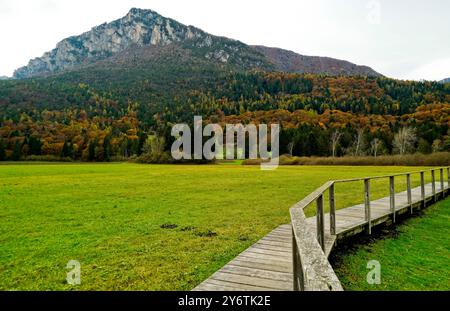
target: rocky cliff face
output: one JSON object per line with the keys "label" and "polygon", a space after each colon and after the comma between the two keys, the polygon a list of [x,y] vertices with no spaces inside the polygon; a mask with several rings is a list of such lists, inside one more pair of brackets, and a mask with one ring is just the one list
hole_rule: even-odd
{"label": "rocky cliff face", "polygon": [[65,39],[57,44],[56,48],[49,52],[45,53],[42,57],[31,60],[28,65],[15,71],[14,76],[18,78],[25,78],[52,73],[75,67],[81,64],[107,58],[132,46],[165,46],[173,43],[190,41],[198,49],[205,48],[204,58],[224,63],[228,62],[233,53],[237,53],[241,49],[245,49],[246,45],[227,38],[228,44],[222,44],[216,49],[207,49],[217,45],[217,41],[226,40],[206,33],[201,30],[191,26],[186,26],[176,21],[163,17],[154,11],[132,8],[126,16],[113,22],[100,25],[85,33]]}
{"label": "rocky cliff face", "polygon": [[273,70],[300,73],[318,73],[332,75],[380,75],[368,67],[358,66],[348,62],[327,58],[310,57],[279,49],[273,49],[259,46],[251,47],[240,42],[227,38],[214,36],[192,26],[186,26],[174,20],[164,17],[153,11],[133,8],[122,18],[112,22],[100,25],[85,33],[62,40],[52,51],[45,53],[42,57],[31,60],[27,66],[17,69],[14,74],[15,78],[27,78],[52,74],[70,69],[74,69],[106,59],[119,54],[124,51],[141,47],[158,49],[162,47],[173,45],[182,45],[191,51],[196,57],[200,57],[212,63],[229,65],[241,70],[258,69],[269,71]]}

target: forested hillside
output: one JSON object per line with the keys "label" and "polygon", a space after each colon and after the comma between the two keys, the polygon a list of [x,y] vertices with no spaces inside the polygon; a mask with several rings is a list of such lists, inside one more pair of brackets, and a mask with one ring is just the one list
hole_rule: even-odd
{"label": "forested hillside", "polygon": [[[179,122],[192,123],[193,115],[201,115],[206,121],[223,123],[278,122],[282,124],[281,143],[282,152],[297,155],[330,155],[388,153],[397,152],[393,136],[402,128],[407,127],[414,131],[414,140],[408,148],[408,152],[430,152],[450,149],[449,125],[450,121],[450,86],[433,82],[406,82],[386,78],[348,77],[333,77],[279,73],[251,72],[230,72],[203,62],[183,64],[183,58],[175,52],[172,59],[165,54],[147,56],[177,60],[172,69],[164,64],[165,71],[160,71],[161,66],[152,69],[138,64],[142,70],[127,71],[123,69],[110,69],[107,63],[75,72],[70,72],[51,77],[26,80],[0,81],[0,159],[19,159],[31,155],[47,155],[68,157],[74,159],[103,161],[115,156],[126,157],[140,155],[149,134],[165,137],[164,148],[168,151],[171,143],[170,131],[172,124]],[[333,135],[337,141],[333,149]]]}

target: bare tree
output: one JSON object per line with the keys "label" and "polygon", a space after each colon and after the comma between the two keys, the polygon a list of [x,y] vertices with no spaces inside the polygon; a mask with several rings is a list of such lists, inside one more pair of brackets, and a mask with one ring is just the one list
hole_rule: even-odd
{"label": "bare tree", "polygon": [[339,143],[341,136],[342,138],[342,133],[338,130],[336,130],[332,133],[331,138],[332,156],[333,157],[337,156],[336,155],[337,147]]}
{"label": "bare tree", "polygon": [[290,156],[294,155],[293,154],[294,142],[290,142],[287,146]]}
{"label": "bare tree", "polygon": [[393,144],[395,152],[401,155],[405,154],[412,149],[417,138],[414,129],[407,127],[402,127],[394,136]]}
{"label": "bare tree", "polygon": [[375,156],[373,157],[377,157],[379,153],[382,146],[382,141],[380,139],[376,138],[374,138],[371,143],[371,153]]}
{"label": "bare tree", "polygon": [[355,136],[355,144],[354,142],[355,147],[354,154],[355,156],[359,156],[362,155],[362,151],[364,142],[364,129],[360,128],[359,128]]}

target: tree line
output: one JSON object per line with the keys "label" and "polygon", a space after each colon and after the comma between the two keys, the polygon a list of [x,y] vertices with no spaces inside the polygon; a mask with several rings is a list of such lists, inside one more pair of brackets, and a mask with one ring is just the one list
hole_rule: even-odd
{"label": "tree line", "polygon": [[449,138],[450,86],[433,82],[400,81],[386,78],[356,77],[328,77],[319,75],[254,72],[220,74],[200,84],[204,79],[173,79],[171,85],[160,90],[158,85],[146,80],[133,81],[132,75],[119,87],[112,83],[106,83],[99,80],[92,85],[64,75],[56,78],[43,78],[18,81],[0,81],[0,160],[14,160],[25,159],[31,156],[47,156],[85,161],[109,161],[115,158],[141,157],[144,153],[150,161],[164,161],[174,138],[169,135],[173,124],[184,122],[190,124],[196,114],[213,123],[280,123],[282,128],[280,140],[281,152],[299,156],[379,155],[383,154],[444,151],[448,150]]}

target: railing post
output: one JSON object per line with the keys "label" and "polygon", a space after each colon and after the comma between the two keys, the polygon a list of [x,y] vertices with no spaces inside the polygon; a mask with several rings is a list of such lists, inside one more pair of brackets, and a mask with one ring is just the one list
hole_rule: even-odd
{"label": "railing post", "polygon": [[450,187],[450,167],[447,167],[447,191]]}
{"label": "railing post", "polygon": [[436,197],[436,186],[435,181],[436,183],[435,178],[435,171],[433,170],[431,170],[432,184],[432,194],[434,198],[434,200],[435,202],[437,198]]}
{"label": "railing post", "polygon": [[423,206],[421,207],[425,208],[426,204],[425,195],[425,183],[424,172],[420,172],[421,191],[421,198],[423,202]]}
{"label": "railing post", "polygon": [[316,213],[317,227],[317,238],[320,245],[323,251],[325,252],[325,240],[324,223],[324,219],[323,198],[323,194],[321,194],[317,199],[317,209]]}
{"label": "railing post", "polygon": [[440,170],[440,190],[443,198],[444,196],[445,198],[444,189],[444,171],[442,167]]}
{"label": "railing post", "polygon": [[370,179],[365,179],[364,182],[364,188],[365,196],[364,194],[365,210],[365,219],[368,223],[368,233],[371,234],[371,230],[372,226],[371,221],[370,199]]}
{"label": "railing post", "polygon": [[390,209],[393,215],[393,223],[397,222],[396,221],[395,204],[395,191],[394,180],[394,176],[391,176],[389,177],[390,181]]}
{"label": "railing post", "polygon": [[329,197],[330,217],[330,234],[332,235],[336,235],[336,218],[335,199],[335,191],[334,184],[332,184],[329,189]]}
{"label": "railing post", "polygon": [[298,251],[297,244],[295,236],[294,230],[292,227],[292,246],[293,266],[293,290],[295,291],[299,291],[302,286],[302,284],[299,285],[299,279],[301,284],[302,282],[302,276],[299,275],[299,270]]}
{"label": "railing post", "polygon": [[407,189],[407,202],[410,207],[411,214],[413,214],[412,196],[411,189],[411,175],[409,174],[406,175]]}

